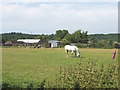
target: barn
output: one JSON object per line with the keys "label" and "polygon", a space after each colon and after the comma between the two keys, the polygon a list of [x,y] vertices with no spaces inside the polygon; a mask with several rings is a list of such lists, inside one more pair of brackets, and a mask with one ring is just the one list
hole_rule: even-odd
{"label": "barn", "polygon": [[54,47],[58,47],[58,46],[60,43],[60,41],[54,40],[49,40],[48,42],[50,47],[53,48]]}
{"label": "barn", "polygon": [[27,46],[34,46],[35,43],[39,45],[40,39],[18,39],[17,42],[22,42]]}
{"label": "barn", "polygon": [[6,41],[4,45],[7,46],[12,46],[14,44],[10,41],[7,41],[7,43]]}

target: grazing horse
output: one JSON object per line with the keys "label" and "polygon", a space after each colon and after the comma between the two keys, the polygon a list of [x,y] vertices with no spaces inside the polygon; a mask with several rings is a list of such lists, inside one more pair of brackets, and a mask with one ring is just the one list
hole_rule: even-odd
{"label": "grazing horse", "polygon": [[80,57],[80,52],[78,48],[77,47],[77,46],[65,45],[64,49],[65,47],[65,51],[67,54],[67,58],[68,56],[68,51],[72,51],[71,52],[70,56],[72,56],[75,51],[75,56],[76,58],[76,54],[77,52],[77,57]]}

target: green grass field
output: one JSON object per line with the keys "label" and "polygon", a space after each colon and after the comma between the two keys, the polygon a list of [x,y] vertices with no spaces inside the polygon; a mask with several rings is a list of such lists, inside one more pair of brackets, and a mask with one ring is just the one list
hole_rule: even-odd
{"label": "green grass field", "polygon": [[118,64],[118,53],[113,61],[112,59],[113,49],[80,49],[81,53],[81,58],[74,58],[68,57],[67,59],[65,52],[63,48],[45,48],[37,49],[29,48],[31,49],[25,48],[3,48],[2,51],[2,75],[3,83],[7,83],[13,85],[19,86],[20,87],[24,87],[31,82],[37,85],[43,80],[48,80],[53,81],[56,75],[58,75],[59,69],[61,67],[73,67],[77,64],[75,63],[81,62],[84,64],[90,60],[92,61],[97,60],[97,65],[99,66],[103,64],[107,67],[109,65]]}

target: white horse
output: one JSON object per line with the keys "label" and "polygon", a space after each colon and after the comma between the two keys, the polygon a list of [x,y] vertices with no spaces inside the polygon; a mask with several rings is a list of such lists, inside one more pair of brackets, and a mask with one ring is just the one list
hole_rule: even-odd
{"label": "white horse", "polygon": [[65,45],[64,49],[65,47],[65,51],[67,55],[68,58],[68,51],[72,51],[71,52],[70,56],[72,56],[75,51],[75,58],[76,56],[76,51],[77,53],[77,57],[80,57],[80,52],[78,48],[77,47],[77,46]]}

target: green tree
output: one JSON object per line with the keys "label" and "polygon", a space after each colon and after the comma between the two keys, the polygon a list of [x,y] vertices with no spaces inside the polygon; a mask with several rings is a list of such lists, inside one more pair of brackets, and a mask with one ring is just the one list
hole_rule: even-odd
{"label": "green tree", "polygon": [[65,39],[69,42],[72,43],[76,42],[75,41],[73,34],[65,34],[67,35],[63,38]]}
{"label": "green tree", "polygon": [[66,35],[67,33],[68,35],[68,30],[57,30],[55,35],[55,39],[58,40],[62,40]]}
{"label": "green tree", "polygon": [[70,42],[66,39],[62,39],[61,45],[62,47],[68,44],[70,44]]}
{"label": "green tree", "polygon": [[93,36],[90,41],[90,45],[89,46],[93,48],[97,47],[97,41]]}
{"label": "green tree", "polygon": [[74,43],[78,43],[82,41],[82,35],[81,30],[78,30],[73,33],[74,39]]}
{"label": "green tree", "polygon": [[88,36],[87,33],[89,32],[85,31],[85,33],[83,30],[82,34],[81,43],[88,43]]}
{"label": "green tree", "polygon": [[36,39],[40,39],[40,41],[45,42],[49,41],[47,39],[47,35],[42,34],[42,35],[37,36]]}

